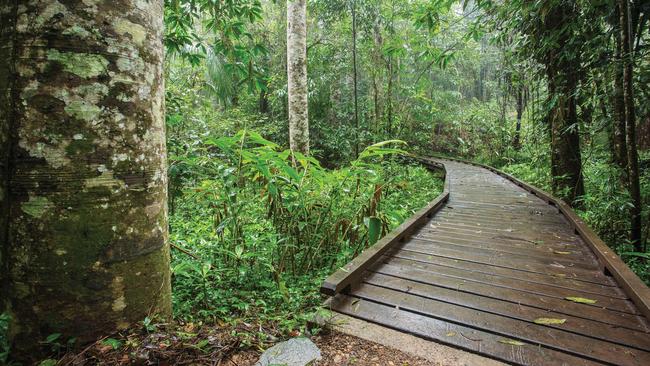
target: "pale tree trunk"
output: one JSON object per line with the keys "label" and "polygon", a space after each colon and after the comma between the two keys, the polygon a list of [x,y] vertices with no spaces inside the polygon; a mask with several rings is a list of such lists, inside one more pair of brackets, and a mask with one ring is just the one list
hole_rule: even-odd
{"label": "pale tree trunk", "polygon": [[297,151],[305,154],[309,153],[308,97],[307,81],[306,27],[306,0],[289,0],[287,3],[287,59],[289,126],[290,147],[292,151]]}
{"label": "pale tree trunk", "polygon": [[39,355],[39,343],[52,333],[62,333],[62,343],[75,336],[79,342],[91,341],[101,334],[110,334],[155,313],[171,314],[167,205],[167,184],[164,112],[164,82],[162,70],[163,0],[106,2],[105,1],[61,2],[54,0],[29,1],[0,0],[0,160],[0,230],[2,295],[0,311],[7,311],[12,318],[9,335],[17,358],[28,362]]}

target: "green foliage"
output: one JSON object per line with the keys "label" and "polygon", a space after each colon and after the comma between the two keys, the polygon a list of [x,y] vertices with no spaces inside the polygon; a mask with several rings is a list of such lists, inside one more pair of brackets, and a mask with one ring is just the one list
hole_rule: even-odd
{"label": "green foliage", "polygon": [[368,146],[350,166],[334,170],[325,169],[314,158],[284,150],[254,131],[243,130],[231,136],[215,137],[205,136],[190,155],[171,157],[174,166],[183,166],[182,188],[175,199],[175,208],[171,220],[171,241],[199,256],[198,260],[176,251],[173,264],[175,310],[178,315],[191,319],[275,321],[281,329],[290,330],[303,325],[307,315],[321,300],[317,290],[325,276],[363,250],[415,212],[441,191],[441,182],[422,167],[393,161],[396,156],[403,154],[401,141],[388,141]]}

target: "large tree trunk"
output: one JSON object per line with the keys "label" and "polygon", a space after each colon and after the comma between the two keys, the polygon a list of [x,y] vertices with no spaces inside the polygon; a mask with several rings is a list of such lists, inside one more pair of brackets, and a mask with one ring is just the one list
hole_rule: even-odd
{"label": "large tree trunk", "polygon": [[549,87],[550,94],[555,95],[555,104],[549,115],[551,142],[551,159],[552,189],[573,205],[578,205],[577,199],[584,194],[584,184],[582,170],[579,132],[575,97],[574,93],[576,84],[569,81],[568,86],[562,82],[558,87],[551,79]]}
{"label": "large tree trunk", "polygon": [[52,333],[62,333],[62,340],[74,337],[83,342],[120,330],[152,313],[171,314],[167,205],[167,184],[162,61],[163,1],[31,1],[0,0],[0,160],[0,244],[2,248],[2,309],[11,315],[10,334],[16,357],[28,361],[39,355],[39,343]]}
{"label": "large tree trunk", "polygon": [[633,77],[633,63],[631,26],[629,17],[630,5],[628,0],[618,0],[620,20],[621,42],[621,47],[623,63],[623,81],[625,125],[627,152],[627,163],[628,187],[632,202],[632,206],[630,210],[630,221],[631,225],[630,240],[638,252],[643,251],[641,243],[642,228],[641,215],[641,204],[639,174],[638,165],[638,157],[636,145],[636,122],[634,93],[632,75]]}
{"label": "large tree trunk", "polygon": [[545,64],[549,87],[549,98],[554,100],[552,109],[549,113],[549,120],[551,139],[551,161],[552,187],[554,191],[575,206],[580,203],[576,200],[584,194],[584,184],[582,168],[576,99],[576,92],[579,81],[575,68],[579,63],[578,57],[568,57],[575,51],[566,49],[568,45],[568,36],[565,24],[568,18],[575,10],[572,6],[565,3],[554,7],[546,18],[544,26],[546,31],[558,33],[557,47],[548,51],[545,60]]}
{"label": "large tree trunk", "polygon": [[309,154],[308,97],[307,74],[306,35],[307,30],[306,19],[306,0],[288,0],[287,5],[287,59],[289,124],[290,146],[291,150],[300,152],[304,154]]}

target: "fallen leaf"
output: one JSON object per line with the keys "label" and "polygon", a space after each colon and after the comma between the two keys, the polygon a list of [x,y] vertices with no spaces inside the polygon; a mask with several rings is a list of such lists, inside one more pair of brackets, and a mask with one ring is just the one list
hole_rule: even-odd
{"label": "fallen leaf", "polygon": [[572,253],[568,251],[556,251],[558,250],[554,251],[555,254],[566,255],[568,255]]}
{"label": "fallen leaf", "polygon": [[573,302],[587,304],[594,304],[598,301],[596,300],[586,298],[578,297],[565,297],[565,299]]}
{"label": "fallen leaf", "polygon": [[449,337],[454,337],[456,334],[456,332],[451,331],[447,333],[446,336]]}
{"label": "fallen leaf", "polygon": [[563,278],[567,277],[566,276],[566,274],[565,274],[555,273],[557,274],[553,274],[553,276]]}
{"label": "fallen leaf", "polygon": [[519,341],[511,339],[500,339],[498,342],[500,343],[507,344],[515,346],[521,346],[525,345],[525,344]]}
{"label": "fallen leaf", "polygon": [[566,319],[548,318],[538,318],[534,320],[534,323],[542,325],[546,325],[563,324],[566,322]]}

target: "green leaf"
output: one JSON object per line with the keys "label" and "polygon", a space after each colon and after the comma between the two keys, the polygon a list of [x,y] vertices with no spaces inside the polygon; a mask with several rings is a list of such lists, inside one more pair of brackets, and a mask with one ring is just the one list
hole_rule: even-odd
{"label": "green leaf", "polygon": [[116,339],[112,338],[108,338],[101,342],[103,346],[104,345],[110,346],[115,350],[117,350],[121,348],[122,346],[122,342]]}
{"label": "green leaf", "polygon": [[51,359],[47,359],[42,361],[37,365],[42,366],[56,366],[58,362],[57,360]]}
{"label": "green leaf", "polygon": [[370,245],[375,244],[378,240],[380,236],[381,232],[381,225],[382,223],[380,219],[374,216],[366,218],[366,223],[368,230],[368,240]]}
{"label": "green leaf", "polygon": [[550,318],[545,318],[541,317],[543,318],[538,318],[534,320],[534,323],[542,325],[553,325],[564,324],[566,321],[566,319]]}
{"label": "green leaf", "polygon": [[60,338],[61,334],[62,333],[54,333],[52,334],[51,334],[45,339],[45,343],[52,343],[56,341],[56,340]]}
{"label": "green leaf", "polygon": [[565,299],[573,302],[587,304],[594,304],[598,301],[596,300],[586,298],[578,297],[565,297]]}

